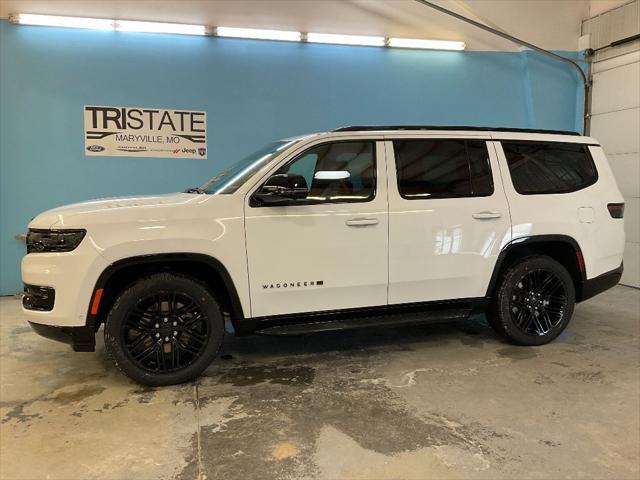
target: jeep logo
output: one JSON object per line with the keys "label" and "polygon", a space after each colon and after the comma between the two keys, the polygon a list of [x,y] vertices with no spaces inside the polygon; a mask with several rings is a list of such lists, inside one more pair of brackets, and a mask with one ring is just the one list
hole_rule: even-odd
{"label": "jeep logo", "polygon": [[87,146],[87,150],[91,152],[101,152],[105,150],[105,147],[104,147],[100,145],[92,145],[88,147]]}
{"label": "jeep logo", "polygon": [[196,153],[196,149],[194,148],[183,148],[182,151],[184,153],[194,154]]}

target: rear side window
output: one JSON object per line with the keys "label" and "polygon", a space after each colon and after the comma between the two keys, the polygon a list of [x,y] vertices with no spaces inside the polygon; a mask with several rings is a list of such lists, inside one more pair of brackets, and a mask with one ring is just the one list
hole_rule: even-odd
{"label": "rear side window", "polygon": [[508,164],[513,184],[517,192],[521,194],[548,194],[573,192],[587,187],[595,183],[598,178],[596,168],[586,145],[572,143],[542,142],[515,142],[501,141]]}
{"label": "rear side window", "polygon": [[488,196],[493,193],[493,185],[486,143],[480,140],[448,139],[413,139],[409,140],[393,140],[399,191],[402,197],[408,199],[448,198],[455,197]]}

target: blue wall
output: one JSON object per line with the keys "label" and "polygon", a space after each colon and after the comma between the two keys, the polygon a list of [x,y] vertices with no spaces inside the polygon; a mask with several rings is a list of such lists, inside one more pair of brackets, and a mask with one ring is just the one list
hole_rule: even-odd
{"label": "blue wall", "polygon": [[[28,221],[41,211],[67,203],[99,197],[176,191],[201,183],[230,162],[274,139],[351,124],[445,124],[580,129],[579,78],[570,68],[530,53],[482,52],[432,52],[195,37],[15,26],[0,20],[0,294],[13,293],[21,289],[19,262],[25,248],[13,235],[25,231]],[[188,160],[120,157],[85,157],[83,147],[83,108],[84,104],[138,106],[206,110],[208,117],[208,160]]]}

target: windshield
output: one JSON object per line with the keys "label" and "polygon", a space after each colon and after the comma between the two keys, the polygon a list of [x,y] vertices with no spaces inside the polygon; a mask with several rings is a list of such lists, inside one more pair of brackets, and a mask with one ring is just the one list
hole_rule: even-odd
{"label": "windshield", "polygon": [[235,192],[239,187],[259,170],[273,159],[275,155],[288,146],[295,142],[282,140],[272,143],[268,145],[228,167],[213,177],[197,190],[209,194],[230,194]]}

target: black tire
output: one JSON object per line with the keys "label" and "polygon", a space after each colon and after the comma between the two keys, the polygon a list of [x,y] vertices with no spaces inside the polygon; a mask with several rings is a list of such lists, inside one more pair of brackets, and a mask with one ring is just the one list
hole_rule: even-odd
{"label": "black tire", "polygon": [[534,255],[522,259],[509,266],[501,277],[491,303],[488,319],[491,326],[499,333],[515,344],[529,346],[541,345],[551,342],[565,329],[572,316],[575,303],[575,289],[572,277],[562,264],[548,257],[540,255]]}
{"label": "black tire", "polygon": [[204,286],[189,277],[165,273],[159,273],[140,279],[124,291],[115,301],[107,317],[104,336],[106,351],[120,370],[135,381],[148,386],[159,386],[183,383],[197,378],[212,362],[220,349],[224,334],[224,321],[218,302]]}

